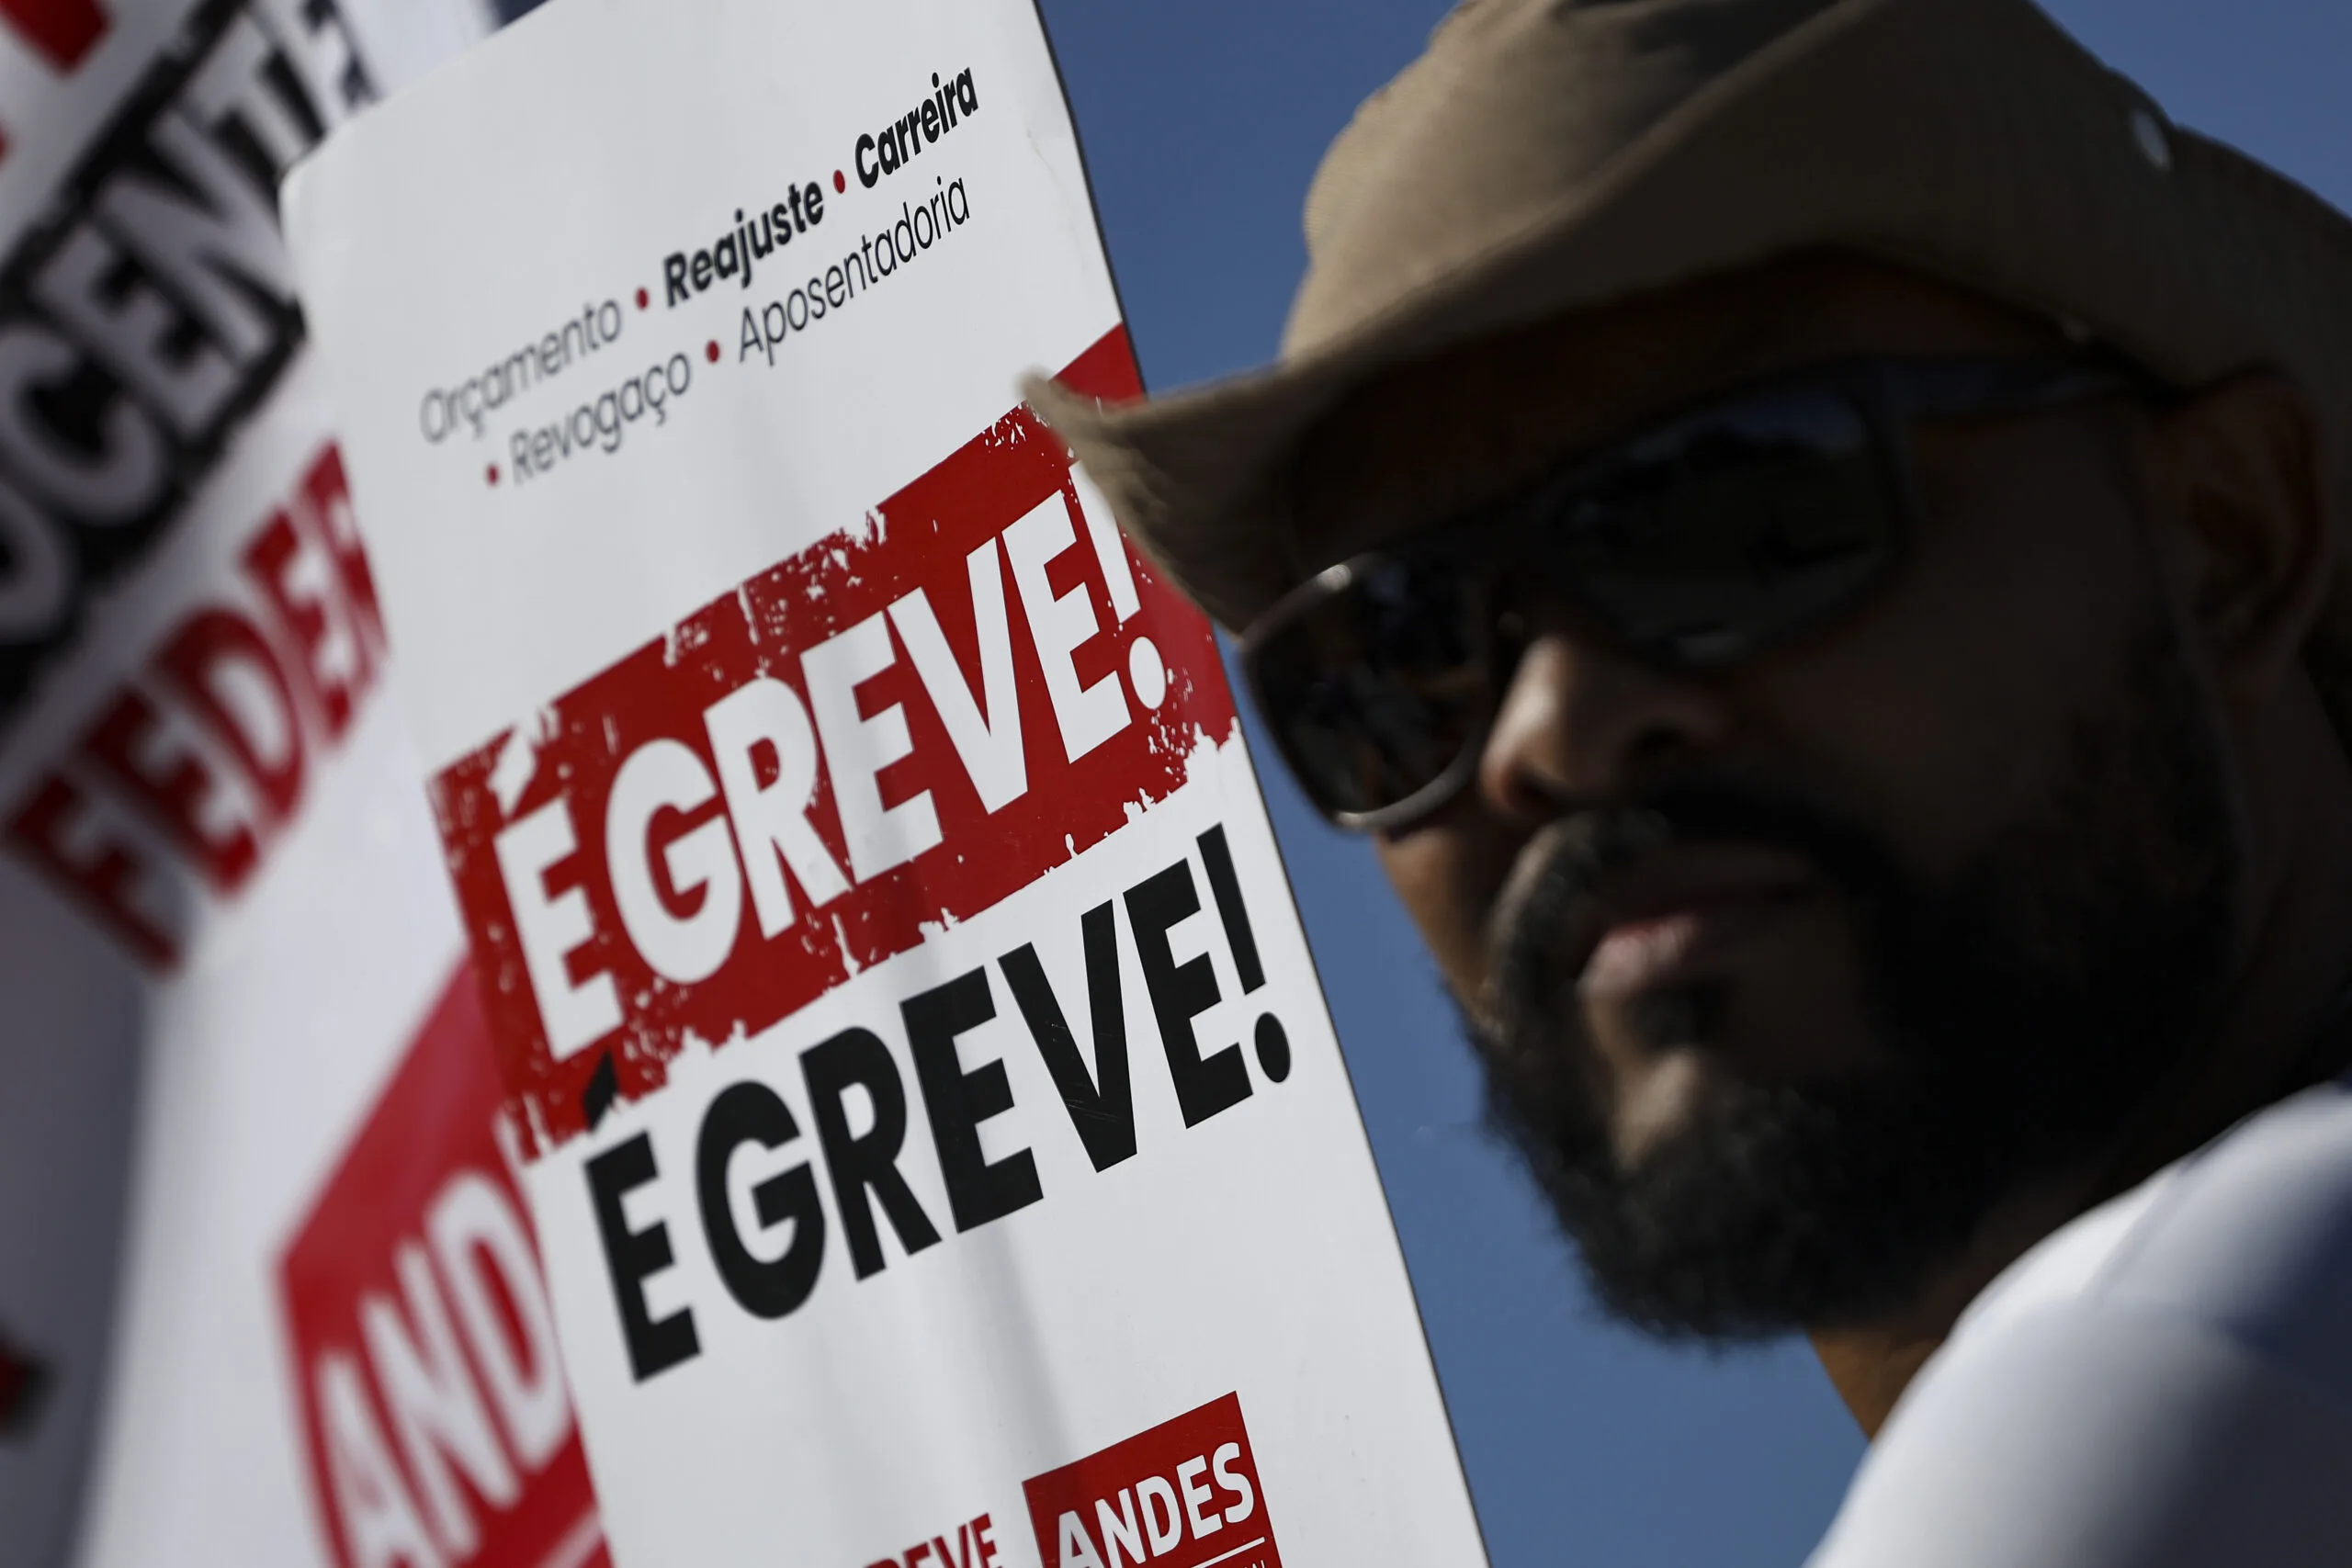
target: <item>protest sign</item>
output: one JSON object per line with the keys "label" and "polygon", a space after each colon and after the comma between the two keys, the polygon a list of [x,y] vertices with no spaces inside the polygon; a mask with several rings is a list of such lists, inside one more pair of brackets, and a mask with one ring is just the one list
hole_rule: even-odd
{"label": "protest sign", "polygon": [[346,455],[505,1085],[598,1504],[618,1563],[1101,1568],[1483,1560],[1399,1253],[1207,626],[1128,549],[1087,477],[1019,401],[1018,375],[1035,366],[1104,398],[1139,389],[1052,61],[1035,12],[1011,0],[898,0],[866,6],[562,0],[350,129],[288,184],[288,229],[345,420]]}
{"label": "protest sign", "polygon": [[[0,1565],[385,1562],[349,1544],[352,1429],[389,1432],[372,1483],[438,1505],[445,1463],[425,1419],[483,1401],[526,1416],[475,1448],[475,1493],[430,1514],[427,1562],[576,1567],[602,1550],[553,1348],[501,1317],[538,1299],[527,1231],[491,1140],[497,1100],[459,930],[390,690],[390,653],[276,219],[281,172],[362,107],[458,50],[483,28],[470,4],[403,0],[0,0]],[[338,1421],[313,1418],[320,1386],[334,1391]],[[369,1149],[368,1180],[330,1183]]]}

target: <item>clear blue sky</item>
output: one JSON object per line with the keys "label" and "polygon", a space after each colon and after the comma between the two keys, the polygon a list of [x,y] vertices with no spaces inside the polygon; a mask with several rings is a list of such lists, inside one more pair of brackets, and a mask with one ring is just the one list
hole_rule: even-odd
{"label": "clear blue sky", "polygon": [[[1799,1563],[1825,1526],[1860,1452],[1860,1440],[1802,1346],[1719,1358],[1664,1351],[1595,1318],[1564,1250],[1507,1161],[1476,1129],[1473,1072],[1430,969],[1362,847],[1323,829],[1270,768],[1272,808],[1397,1221],[1497,1568],[1688,1568]],[[1161,389],[1261,362],[1271,355],[1303,258],[1297,210],[1315,162],[1360,99],[1411,57],[1444,7],[1417,0],[1043,0],[1087,152],[1113,261],[1148,384]],[[2343,205],[2352,206],[2352,11],[2345,0],[2059,0],[2054,14],[2096,51],[2150,89],[2179,122],[2223,137]]]}

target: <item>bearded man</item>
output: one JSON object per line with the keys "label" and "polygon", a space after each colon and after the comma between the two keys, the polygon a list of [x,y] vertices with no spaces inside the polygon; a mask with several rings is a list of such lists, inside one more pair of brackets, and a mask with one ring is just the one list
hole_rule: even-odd
{"label": "bearded man", "polygon": [[2022,0],[1468,0],[1330,151],[1306,211],[1311,259],[1276,366],[1223,385],[1113,408],[1040,384],[1032,394],[1160,569],[1237,633],[1261,715],[1311,800],[1376,849],[1462,1007],[1494,1107],[1612,1308],[1656,1333],[1729,1340],[1802,1328],[1875,1446],[1816,1564],[2094,1567],[2352,1563],[2352,224],[2298,187],[2167,120]]}

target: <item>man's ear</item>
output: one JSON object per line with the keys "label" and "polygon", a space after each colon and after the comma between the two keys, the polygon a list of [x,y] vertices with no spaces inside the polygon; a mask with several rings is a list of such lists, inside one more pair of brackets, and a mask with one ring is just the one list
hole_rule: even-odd
{"label": "man's ear", "polygon": [[2273,372],[2257,369],[2215,383],[2160,413],[2149,432],[2148,464],[2162,519],[2173,525],[2165,554],[2183,578],[2184,597],[2224,693],[2234,700],[2266,695],[2292,667],[2325,602],[2339,556],[2331,521],[2324,441],[2310,399],[2298,385]]}

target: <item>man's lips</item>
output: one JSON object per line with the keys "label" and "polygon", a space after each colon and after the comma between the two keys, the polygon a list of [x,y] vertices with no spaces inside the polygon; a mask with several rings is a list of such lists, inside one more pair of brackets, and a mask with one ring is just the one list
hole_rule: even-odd
{"label": "man's lips", "polygon": [[1823,880],[1809,864],[1783,851],[1713,845],[1657,851],[1609,878],[1570,923],[1567,966],[1587,996],[1634,994],[1696,977],[1754,933],[1774,922],[1789,907],[1820,892]]}

